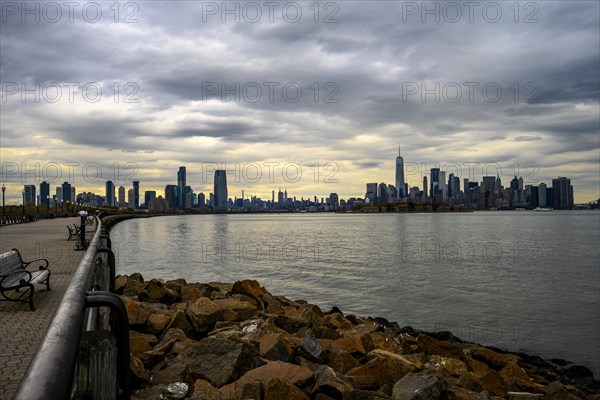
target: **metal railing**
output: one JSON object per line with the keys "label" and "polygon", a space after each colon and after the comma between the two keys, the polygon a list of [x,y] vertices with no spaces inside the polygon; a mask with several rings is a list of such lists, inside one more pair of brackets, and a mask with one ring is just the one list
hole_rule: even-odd
{"label": "metal railing", "polygon": [[[115,273],[114,256],[110,248],[110,239],[107,231],[103,228],[101,219],[97,217],[97,229],[50,323],[49,328],[38,347],[15,396],[19,400],[44,399],[129,399],[130,394],[129,377],[129,330],[126,310],[120,298],[113,293]],[[97,346],[93,349],[98,337],[103,335],[109,338],[116,346],[116,357],[110,356],[115,350]],[[92,343],[91,347],[81,350],[84,346],[83,342]]]}

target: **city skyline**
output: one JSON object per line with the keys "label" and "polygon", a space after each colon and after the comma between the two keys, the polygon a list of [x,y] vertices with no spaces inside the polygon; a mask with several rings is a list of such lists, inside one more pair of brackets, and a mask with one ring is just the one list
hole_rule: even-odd
{"label": "city skyline", "polygon": [[[172,181],[172,171],[184,164],[187,168],[187,183],[206,193],[213,182],[201,180],[201,162],[235,163],[292,162],[305,167],[304,179],[294,184],[278,180],[239,185],[228,176],[231,193],[246,190],[267,199],[273,187],[286,186],[300,196],[335,191],[340,197],[361,194],[363,183],[374,180],[394,183],[394,160],[387,155],[396,153],[400,141],[405,160],[429,165],[457,162],[499,163],[503,169],[535,163],[539,180],[548,183],[554,176],[569,176],[577,189],[578,203],[600,198],[598,161],[599,67],[598,2],[540,2],[532,21],[522,21],[529,14],[522,8],[515,23],[514,7],[502,2],[502,20],[490,22],[477,10],[475,21],[468,21],[468,10],[463,10],[460,21],[448,22],[446,16],[403,15],[403,2],[370,2],[368,14],[360,2],[340,2],[332,23],[322,22],[329,10],[321,10],[317,24],[309,4],[303,5],[303,19],[295,24],[281,18],[281,9],[273,22],[266,17],[256,23],[209,16],[203,21],[202,2],[183,2],[176,9],[162,2],[141,2],[134,23],[114,23],[112,11],[106,8],[100,21],[91,24],[78,14],[71,23],[66,9],[58,23],[22,21],[20,15],[7,15],[2,27],[2,133],[0,140],[2,162],[5,166],[59,163],[97,163],[103,167],[102,179],[92,185],[78,178],[73,185],[99,193],[106,180],[125,185],[111,175],[110,165],[130,163],[138,167],[137,177],[148,189],[159,190]],[[310,164],[336,163],[338,185],[322,184],[328,171],[321,170],[321,183],[312,182]],[[10,201],[19,201],[20,187],[34,181],[5,178]],[[282,88],[293,81],[303,90],[301,100],[282,98]],[[89,88],[101,87],[103,96],[95,103],[91,93],[81,94],[87,83]],[[419,187],[423,174],[413,178],[406,172],[408,185]],[[47,86],[53,82],[62,88],[62,97],[54,102],[55,87]],[[220,93],[209,95],[213,89],[236,92],[223,99]],[[263,99],[251,101],[257,87],[262,89]],[[269,81],[276,88],[273,102],[269,97]],[[73,51],[85,62],[71,63]],[[77,82],[71,102],[69,82]],[[502,94],[501,99],[489,98],[498,88]],[[467,55],[457,51],[455,43],[468,50]],[[459,102],[453,96],[459,90],[463,93]],[[122,43],[123,30],[127,30],[127,43]],[[112,49],[121,49],[117,61]],[[512,171],[501,175],[512,179]]]}

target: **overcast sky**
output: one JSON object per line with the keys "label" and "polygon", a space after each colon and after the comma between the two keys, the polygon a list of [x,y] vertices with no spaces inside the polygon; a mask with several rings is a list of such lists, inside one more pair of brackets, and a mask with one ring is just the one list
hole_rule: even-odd
{"label": "overcast sky", "polygon": [[175,184],[178,166],[187,166],[189,184],[197,192],[211,192],[214,163],[226,163],[230,197],[255,194],[269,199],[273,189],[287,189],[290,196],[324,196],[336,191],[341,197],[364,196],[366,182],[394,182],[395,158],[401,143],[408,184],[421,186],[422,178],[435,164],[464,178],[480,181],[484,167],[489,175],[500,174],[506,186],[517,170],[527,184],[549,183],[557,176],[571,177],[576,203],[595,200],[600,196],[599,63],[600,13],[598,1],[472,2],[428,2],[381,1],[293,2],[251,2],[149,1],[121,2],[29,3],[28,12],[21,2],[2,1],[0,37],[2,181],[7,184],[7,200],[19,202],[23,183],[71,181],[80,191],[89,190],[104,195],[105,180],[130,188],[132,179],[139,180],[141,189],[163,192],[165,184]]}

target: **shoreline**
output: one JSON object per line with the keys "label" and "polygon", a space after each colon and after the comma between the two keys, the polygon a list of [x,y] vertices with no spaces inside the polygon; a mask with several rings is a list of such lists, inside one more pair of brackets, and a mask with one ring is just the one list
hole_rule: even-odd
{"label": "shoreline", "polygon": [[[538,356],[506,351],[461,340],[449,332],[427,332],[405,327],[378,317],[363,317],[344,313],[335,307],[328,312],[303,300],[292,300],[270,293],[256,281],[189,283],[182,279],[145,281],[140,273],[116,277],[116,291],[125,303],[130,321],[131,367],[136,391],[132,399],[149,399],[173,391],[180,393],[178,398],[209,399],[276,399],[280,398],[299,399],[431,399],[554,398],[559,399],[600,398],[600,384],[586,367],[555,359],[545,360]],[[414,397],[415,389],[420,389],[426,397]]]}

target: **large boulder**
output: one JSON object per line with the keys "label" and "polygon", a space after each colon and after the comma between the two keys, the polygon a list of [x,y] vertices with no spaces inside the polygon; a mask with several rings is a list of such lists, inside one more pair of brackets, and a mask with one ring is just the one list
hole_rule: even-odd
{"label": "large boulder", "polygon": [[240,397],[244,384],[251,382],[260,382],[263,386],[267,386],[271,380],[279,379],[296,386],[300,388],[305,388],[312,384],[314,377],[313,372],[307,368],[279,361],[274,361],[252,370],[243,375],[239,380],[223,387],[219,390],[225,399]]}
{"label": "large boulder", "polygon": [[251,369],[254,358],[258,356],[255,348],[235,341],[214,337],[209,337],[202,340],[192,347],[186,350],[175,358],[176,362],[184,362],[189,366],[192,377],[206,379],[217,388],[234,381]]}
{"label": "large boulder", "polygon": [[153,279],[146,283],[143,289],[138,296],[141,301],[148,302],[159,302],[165,304],[170,304],[175,303],[178,299],[178,294],[174,290],[170,289],[161,281],[156,279]]}
{"label": "large boulder", "polygon": [[223,313],[220,307],[214,304],[215,303],[206,297],[202,297],[191,303],[190,303],[186,311],[186,314],[196,332],[201,333],[205,333],[213,329],[217,321],[221,320],[223,317]]}
{"label": "large boulder", "polygon": [[289,343],[289,341],[285,335],[280,333],[264,334],[260,340],[259,348],[259,352],[262,357],[269,360],[289,362],[292,358],[294,353]]}
{"label": "large boulder", "polygon": [[392,353],[382,350],[374,350],[368,354],[366,358],[367,362],[349,371],[346,375],[353,383],[355,387],[359,389],[376,390],[385,385],[392,385],[409,372],[413,372],[420,368],[419,364],[409,357]]}

